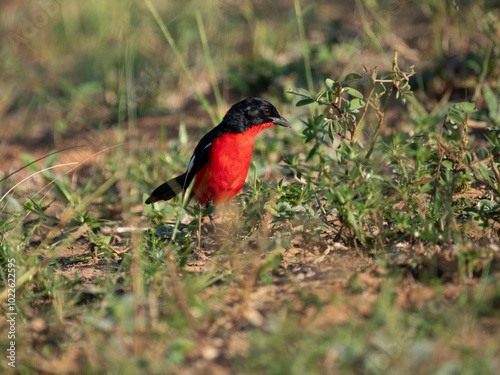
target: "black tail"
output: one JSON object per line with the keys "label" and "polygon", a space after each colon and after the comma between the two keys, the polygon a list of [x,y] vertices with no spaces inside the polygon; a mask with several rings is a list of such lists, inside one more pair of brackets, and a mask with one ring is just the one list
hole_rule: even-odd
{"label": "black tail", "polygon": [[150,204],[162,200],[168,200],[172,198],[181,192],[183,188],[185,181],[186,174],[177,177],[164,183],[155,189],[145,203]]}

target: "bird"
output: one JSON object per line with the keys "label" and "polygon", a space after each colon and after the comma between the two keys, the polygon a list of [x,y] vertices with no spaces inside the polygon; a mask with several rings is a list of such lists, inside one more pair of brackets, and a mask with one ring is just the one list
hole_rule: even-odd
{"label": "bird", "polygon": [[[194,178],[194,184],[189,198],[196,197],[199,203],[208,207],[212,205],[218,205],[234,198],[242,188],[247,176],[253,151],[255,137],[262,131],[275,125],[291,128],[291,124],[285,119],[269,101],[258,97],[249,97],[235,104],[229,109],[219,124],[201,138],[193,153],[185,173],[166,182],[156,188],[144,203],[149,204],[163,200],[169,200],[181,192],[185,193]],[[210,216],[212,224],[214,219]]]}

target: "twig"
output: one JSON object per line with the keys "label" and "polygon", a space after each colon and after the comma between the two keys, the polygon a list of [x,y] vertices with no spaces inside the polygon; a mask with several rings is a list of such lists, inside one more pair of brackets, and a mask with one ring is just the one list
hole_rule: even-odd
{"label": "twig", "polygon": [[[372,142],[368,151],[365,157],[367,159],[369,159],[374,149],[376,141],[381,130],[384,120],[389,104],[392,94],[393,88],[396,84],[396,77],[395,75],[389,88],[386,94],[386,99],[383,110],[380,114],[378,127],[373,137]],[[393,66],[393,71],[397,71],[398,67],[397,62],[397,50],[394,53]]]}
{"label": "twig", "polygon": [[[376,84],[376,78],[377,70],[375,67],[374,69],[371,73],[372,81],[372,87],[370,92],[367,98],[366,97],[366,102],[361,116],[359,121],[351,133],[351,137],[350,144],[354,143],[359,128],[361,127],[368,109],[368,108],[371,104],[370,100],[375,90]],[[349,174],[349,160],[347,160],[346,162],[345,175],[346,180]]]}
{"label": "twig", "polygon": [[481,160],[477,160],[475,161],[470,163],[469,165],[460,167],[461,168],[456,168],[451,172],[455,173],[462,172],[466,171],[468,167],[472,167],[476,164],[478,163],[485,162],[493,161],[494,158],[498,156],[500,156],[500,151],[488,157]]}
{"label": "twig", "polygon": [[[357,132],[363,122],[369,106],[371,97],[372,97],[375,90],[376,84],[376,80],[375,81],[372,77],[372,87],[370,92],[367,98],[366,97],[366,102],[364,107],[363,112],[357,125],[351,134],[351,143],[354,142],[357,134]],[[376,77],[377,72],[377,68],[374,68],[374,70],[372,74]]]}
{"label": "twig", "polygon": [[496,181],[496,185],[497,191],[500,185],[500,173],[492,157],[490,160],[493,171],[495,176]]}
{"label": "twig", "polygon": [[441,148],[452,158],[456,165],[460,164],[452,152],[447,147],[442,141],[441,136],[442,138],[442,131],[441,134],[438,139],[438,143]]}
{"label": "twig", "polygon": [[440,154],[440,157],[436,173],[436,179],[435,177],[436,183],[436,185],[434,189],[434,199],[436,199],[436,196],[439,185],[440,173],[442,162],[444,155],[444,151],[442,150]]}

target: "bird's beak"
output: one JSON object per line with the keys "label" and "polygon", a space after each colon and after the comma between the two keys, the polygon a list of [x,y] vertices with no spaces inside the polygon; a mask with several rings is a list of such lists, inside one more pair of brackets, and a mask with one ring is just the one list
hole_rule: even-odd
{"label": "bird's beak", "polygon": [[278,117],[270,118],[275,125],[279,125],[284,127],[291,128],[291,124],[284,118],[282,116]]}

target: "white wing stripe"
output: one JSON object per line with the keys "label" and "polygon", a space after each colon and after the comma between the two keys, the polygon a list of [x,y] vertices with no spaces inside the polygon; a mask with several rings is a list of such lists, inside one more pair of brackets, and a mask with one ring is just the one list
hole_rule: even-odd
{"label": "white wing stripe", "polygon": [[189,173],[191,170],[194,164],[195,156],[196,155],[193,155],[188,166],[188,168],[186,174],[187,175],[189,175]]}
{"label": "white wing stripe", "polygon": [[183,188],[183,195],[186,189],[186,182],[190,172],[194,164],[195,156],[196,155],[193,155],[188,166],[187,172],[186,173],[186,177],[184,181]]}
{"label": "white wing stripe", "polygon": [[[186,186],[186,182],[190,172],[194,165],[195,158],[195,154],[194,153],[189,163],[186,173],[186,178],[184,184],[183,189],[185,192]],[[211,146],[212,142],[210,142],[203,148],[206,149]]]}

